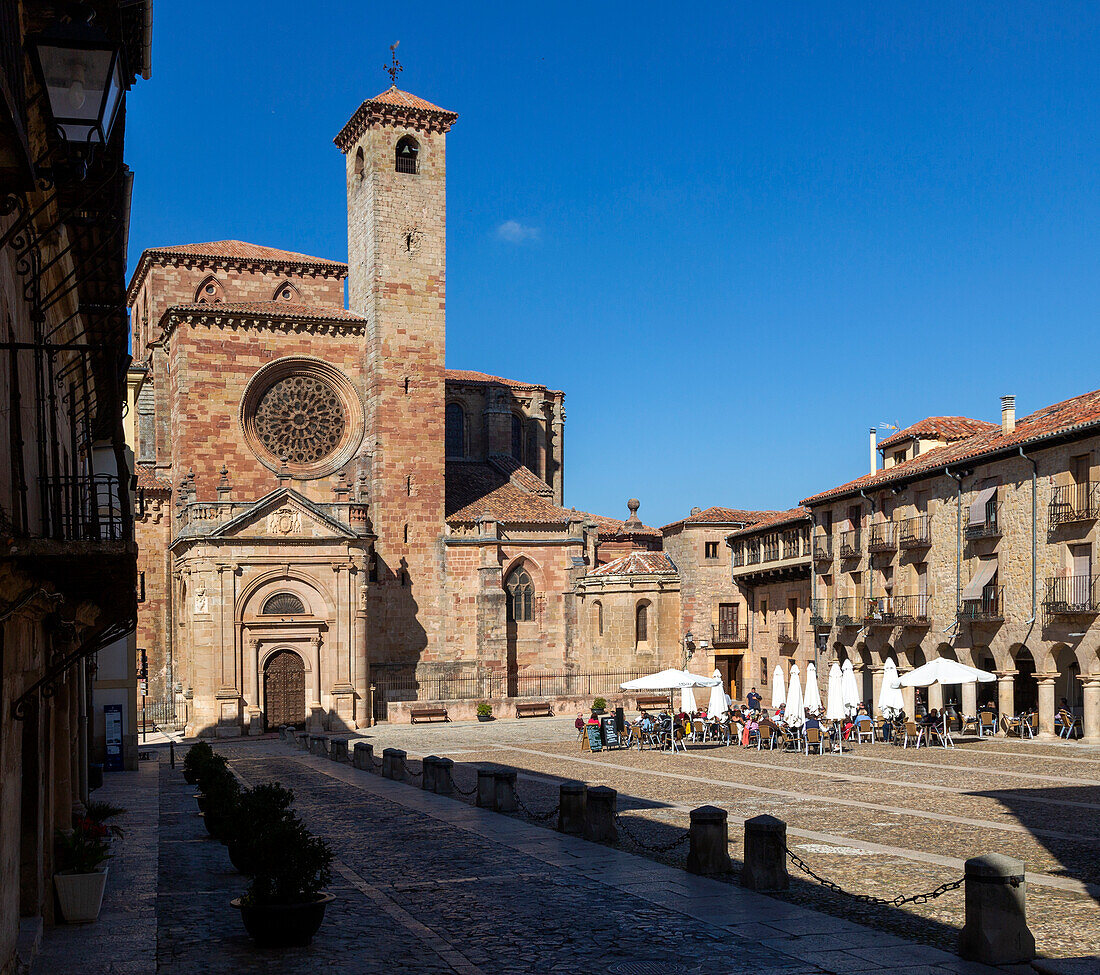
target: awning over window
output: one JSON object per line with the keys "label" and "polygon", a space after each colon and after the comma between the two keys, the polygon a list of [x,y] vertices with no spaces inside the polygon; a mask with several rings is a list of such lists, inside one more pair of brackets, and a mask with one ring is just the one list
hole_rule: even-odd
{"label": "awning over window", "polygon": [[961,597],[963,601],[981,599],[984,588],[995,576],[998,569],[998,560],[994,558],[981,560],[978,569],[963,590]]}
{"label": "awning over window", "polygon": [[994,484],[979,490],[970,506],[969,521],[970,526],[984,525],[986,521],[986,507],[989,501],[993,499],[997,491],[998,485]]}

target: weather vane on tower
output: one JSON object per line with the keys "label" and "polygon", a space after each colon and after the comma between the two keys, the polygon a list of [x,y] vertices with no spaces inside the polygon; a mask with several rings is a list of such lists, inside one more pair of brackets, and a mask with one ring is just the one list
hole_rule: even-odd
{"label": "weather vane on tower", "polygon": [[390,48],[392,56],[392,64],[383,68],[390,76],[392,85],[396,87],[396,80],[397,76],[403,69],[398,60],[396,55],[396,51],[400,41],[396,41]]}

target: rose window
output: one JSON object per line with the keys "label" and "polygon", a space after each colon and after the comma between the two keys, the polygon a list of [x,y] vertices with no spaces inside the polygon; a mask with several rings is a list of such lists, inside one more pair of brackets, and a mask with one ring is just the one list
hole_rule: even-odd
{"label": "rose window", "polygon": [[291,375],[276,381],[260,397],[255,409],[254,430],[260,445],[273,456],[297,465],[313,464],[327,457],[338,449],[343,439],[347,422],[341,397],[335,389],[317,378],[306,375]]}

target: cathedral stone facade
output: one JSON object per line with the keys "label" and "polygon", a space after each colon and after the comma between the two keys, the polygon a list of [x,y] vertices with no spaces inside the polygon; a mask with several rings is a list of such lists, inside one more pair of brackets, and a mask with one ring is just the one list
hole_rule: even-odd
{"label": "cathedral stone facade", "polygon": [[581,672],[602,664],[576,632],[576,582],[598,564],[601,539],[612,556],[659,546],[659,534],[632,517],[624,523],[563,507],[564,395],[545,386],[445,367],[445,142],[456,116],[395,87],[363,103],[334,141],[346,158],[349,264],[231,240],[145,250],[129,287],[134,357],[142,377],[134,429],[138,483],[145,497],[136,531],[146,588],[137,641],[150,657],[151,697],[176,701],[186,712],[188,732],[238,735],[288,722],[340,730],[370,723],[372,681],[404,681],[423,699],[434,680],[485,680],[514,697],[525,674]]}

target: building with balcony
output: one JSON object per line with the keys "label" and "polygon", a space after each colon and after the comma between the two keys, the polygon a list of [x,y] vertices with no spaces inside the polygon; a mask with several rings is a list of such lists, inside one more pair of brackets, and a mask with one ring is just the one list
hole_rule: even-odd
{"label": "building with balcony", "polygon": [[815,659],[814,612],[823,609],[812,602],[810,567],[815,558],[811,542],[811,519],[807,509],[798,508],[774,513],[753,524],[727,534],[725,544],[731,554],[730,576],[740,598],[732,610],[731,632],[734,625],[744,642],[715,644],[716,663],[723,676],[736,687],[741,697],[754,686],[768,702],[771,677],[778,663],[787,674],[795,662],[805,674],[807,664]]}
{"label": "building with balcony", "polygon": [[[996,699],[1002,714],[1037,707],[1043,732],[1052,734],[1056,704],[1063,698],[1083,716],[1087,737],[1100,739],[1100,632],[1095,565],[1097,534],[1096,482],[1100,456],[1100,392],[1091,392],[1038,410],[1016,421],[1014,397],[1003,397],[1000,425],[958,417],[932,417],[899,432],[876,447],[872,430],[873,470],[864,476],[804,500],[813,520],[814,624],[830,658],[853,660],[867,700],[877,700],[884,661],[892,657],[902,673],[941,655],[997,673]],[[995,692],[964,685],[958,688],[929,688],[927,705],[936,707],[953,698],[966,713],[975,714],[978,692],[985,698]],[[906,691],[910,713],[915,703],[913,691]],[[857,535],[867,539],[862,549],[854,542]]]}

